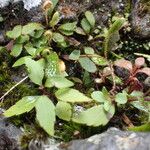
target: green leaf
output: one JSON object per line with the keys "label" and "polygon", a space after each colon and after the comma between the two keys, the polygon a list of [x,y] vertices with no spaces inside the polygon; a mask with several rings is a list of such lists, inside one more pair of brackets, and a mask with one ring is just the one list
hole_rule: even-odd
{"label": "green leaf", "polygon": [[127,97],[128,94],[124,91],[122,93],[118,93],[115,98],[115,101],[119,104],[123,104],[127,103],[128,100]]}
{"label": "green leaf", "polygon": [[74,23],[66,23],[61,25],[58,29],[61,31],[71,31],[71,32],[75,31],[77,22],[72,22]]}
{"label": "green leaf", "polygon": [[70,104],[65,102],[59,101],[56,106],[56,115],[61,119],[62,119],[66,121],[70,121],[71,120],[72,112],[72,108]]}
{"label": "green leaf", "polygon": [[12,49],[12,50],[10,54],[15,57],[19,56],[21,54],[23,46],[22,44],[15,44]]}
{"label": "green leaf", "polygon": [[53,8],[54,7],[57,5],[58,1],[59,0],[51,0],[53,4]]}
{"label": "green leaf", "polygon": [[69,59],[74,60],[78,60],[80,56],[80,50],[75,50],[69,55]]}
{"label": "green leaf", "polygon": [[97,71],[96,65],[87,57],[83,57],[85,58],[79,58],[79,62],[82,67],[83,68],[87,71],[93,73]]}
{"label": "green leaf", "polygon": [[149,113],[149,108],[150,110],[149,103],[150,102],[140,101],[134,101],[129,103],[134,106],[136,108],[147,113]]}
{"label": "green leaf", "polygon": [[149,122],[145,124],[140,126],[136,126],[128,128],[129,131],[140,132],[150,132],[150,123]]}
{"label": "green leaf", "polygon": [[102,105],[97,105],[99,106],[95,106],[91,108],[81,112],[82,113],[76,114],[74,115],[72,119],[72,121],[80,124],[85,124],[89,126],[93,126],[97,127],[95,126],[106,125],[108,123],[110,118],[107,117],[107,114],[104,109]]}
{"label": "green leaf", "polygon": [[76,33],[82,35],[86,35],[86,34],[82,28],[78,27],[77,27],[75,31]]}
{"label": "green leaf", "polygon": [[22,65],[25,64],[26,61],[31,60],[32,57],[30,56],[24,56],[26,57],[22,57],[16,61],[13,65],[13,67],[17,67]]}
{"label": "green leaf", "polygon": [[58,88],[65,88],[70,87],[74,85],[74,83],[63,77],[50,77],[46,80],[45,87],[53,87],[54,86]]}
{"label": "green leaf", "polygon": [[81,21],[81,25],[83,29],[85,32],[86,33],[88,34],[89,32],[90,34],[91,26],[86,18],[83,18]]}
{"label": "green leaf", "polygon": [[35,61],[31,59],[27,59],[29,60],[25,62],[25,64],[27,67],[29,73],[29,77],[32,81],[33,82],[36,84],[41,85],[42,85],[42,81],[44,76],[44,68],[43,64],[39,61]]}
{"label": "green leaf", "polygon": [[29,36],[27,35],[22,35],[18,37],[16,41],[16,43],[22,44],[28,41],[29,41]]}
{"label": "green leaf", "polygon": [[58,28],[61,33],[68,36],[72,35],[75,30],[76,30],[76,26],[77,22],[72,22],[74,23],[67,23],[63,24]]}
{"label": "green leaf", "polygon": [[118,42],[120,38],[119,34],[119,30],[121,29],[125,22],[126,21],[125,18],[118,18],[112,25],[109,30],[108,29],[106,33],[105,33],[104,48],[104,54],[107,59],[107,57],[108,53],[113,49],[116,43],[117,42]]}
{"label": "green leaf", "polygon": [[101,91],[94,91],[91,95],[92,98],[96,101],[102,103],[106,101],[106,97],[104,95]]}
{"label": "green leaf", "polygon": [[35,49],[31,43],[29,43],[24,46],[24,47],[28,53],[29,54],[34,57],[36,53],[36,47]]}
{"label": "green leaf", "polygon": [[52,28],[56,25],[57,25],[60,19],[60,15],[59,12],[55,12],[50,22],[51,23],[49,23]]}
{"label": "green leaf", "polygon": [[27,35],[25,34],[30,34],[34,31],[36,30],[40,30],[43,29],[42,25],[39,23],[28,23],[27,25],[23,26],[22,30],[22,34]]}
{"label": "green leaf", "polygon": [[86,96],[82,93],[77,90],[69,88],[64,88],[66,89],[59,89],[55,94],[58,99],[65,102],[78,103],[86,102],[90,102],[92,100],[90,98]]}
{"label": "green leaf", "polygon": [[90,24],[92,28],[95,26],[95,18],[93,14],[89,11],[86,11],[85,14],[86,18]]}
{"label": "green leaf", "polygon": [[91,47],[84,47],[84,50],[85,54],[92,55],[94,54],[94,49]]}
{"label": "green leaf", "polygon": [[27,96],[25,97],[20,100],[14,105],[4,112],[4,116],[8,117],[12,117],[13,116],[22,114],[26,112],[28,112],[34,108],[35,107],[35,103],[38,98],[38,96]]}
{"label": "green leaf", "polygon": [[36,103],[35,107],[36,109],[36,118],[38,121],[40,125],[49,135],[53,136],[54,134],[54,129],[55,119],[56,121],[55,116],[55,107],[51,100],[46,96],[40,96]]}
{"label": "green leaf", "polygon": [[45,75],[48,79],[48,77],[52,77],[60,74],[59,69],[59,59],[57,54],[56,53],[52,53],[46,57],[46,64]]}
{"label": "green leaf", "polygon": [[97,55],[97,57],[95,56],[91,58],[94,63],[99,66],[107,66],[108,64],[108,62],[104,57]]}
{"label": "green leaf", "polygon": [[16,25],[12,31],[9,31],[6,33],[7,37],[14,39],[18,38],[21,34],[22,30],[22,26],[21,25],[17,25],[17,27]]}
{"label": "green leaf", "polygon": [[63,35],[59,33],[53,33],[53,41],[57,43],[61,43],[65,41],[65,39]]}
{"label": "green leaf", "polygon": [[68,36],[73,35],[73,31],[71,31],[61,30],[61,33],[64,35]]}

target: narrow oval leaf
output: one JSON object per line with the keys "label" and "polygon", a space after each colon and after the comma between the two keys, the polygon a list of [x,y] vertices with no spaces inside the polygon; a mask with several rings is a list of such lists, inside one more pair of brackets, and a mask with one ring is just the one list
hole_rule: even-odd
{"label": "narrow oval leaf", "polygon": [[61,25],[58,29],[61,31],[63,30],[68,31],[73,31],[71,32],[75,31],[77,22],[72,22],[74,23],[66,23]]}
{"label": "narrow oval leaf", "polygon": [[108,60],[103,57],[98,55],[99,56],[95,56],[90,59],[97,65],[100,66],[104,66],[108,65]]}
{"label": "narrow oval leaf", "polygon": [[57,54],[56,53],[52,53],[46,57],[46,64],[45,75],[47,78],[52,77],[59,74],[60,73],[59,70],[59,59]]}
{"label": "narrow oval leaf", "polygon": [[72,119],[72,121],[80,124],[85,124],[89,126],[95,126],[106,125],[109,121],[108,117],[107,119],[107,114],[104,109],[102,105],[98,105],[100,106],[95,106],[85,111],[80,112],[82,113],[76,114],[74,115]]}
{"label": "narrow oval leaf", "polygon": [[79,62],[82,67],[83,68],[87,71],[93,73],[97,71],[96,65],[87,57],[83,57],[85,58],[79,58]]}
{"label": "narrow oval leaf", "polygon": [[123,93],[118,93],[115,98],[115,101],[119,104],[123,104],[127,103],[128,99],[127,98],[127,94],[124,90]]}
{"label": "narrow oval leaf", "polygon": [[85,32],[86,33],[88,34],[89,32],[90,34],[91,26],[86,18],[83,18],[81,21],[81,25],[83,29]]}
{"label": "narrow oval leaf", "polygon": [[34,31],[37,30],[42,30],[43,28],[41,24],[39,23],[28,23],[27,25],[23,26],[22,30],[22,34],[27,35],[25,34],[30,34]]}
{"label": "narrow oval leaf", "polygon": [[4,116],[8,117],[12,117],[13,116],[22,114],[26,112],[28,112],[34,108],[35,107],[35,103],[38,98],[38,96],[28,96],[26,97],[25,97],[20,100],[14,105],[4,112]]}
{"label": "narrow oval leaf", "polygon": [[35,109],[36,107],[36,118],[38,121],[40,125],[49,135],[53,136],[54,134],[54,129],[55,119],[56,121],[55,116],[55,107],[51,100],[46,96],[40,96],[36,102]]}
{"label": "narrow oval leaf", "polygon": [[26,63],[25,62],[29,60],[30,59],[31,61],[32,57],[30,56],[24,56],[26,57],[22,57],[15,62],[12,67],[17,67],[22,65]]}
{"label": "narrow oval leaf", "polygon": [[56,115],[61,119],[62,119],[66,121],[70,121],[71,120],[72,112],[72,108],[70,104],[65,102],[59,101],[56,106]]}
{"label": "narrow oval leaf", "polygon": [[16,25],[12,31],[9,31],[6,33],[7,37],[14,39],[18,38],[21,34],[22,30],[22,26],[21,25],[17,25],[17,27]]}
{"label": "narrow oval leaf", "polygon": [[29,77],[32,81],[33,82],[36,84],[41,85],[42,85],[42,81],[44,76],[44,65],[43,67],[44,63],[43,65],[40,61],[35,61],[31,59],[27,59],[29,60],[25,62],[25,64],[27,67],[29,73]]}
{"label": "narrow oval leaf", "polygon": [[24,46],[24,47],[28,53],[29,54],[32,56],[35,56],[36,52],[36,47],[35,49],[31,43],[29,43]]}
{"label": "narrow oval leaf", "polygon": [[92,98],[96,101],[102,103],[106,101],[107,101],[104,95],[101,91],[94,91],[91,95]]}
{"label": "narrow oval leaf", "polygon": [[55,12],[49,24],[50,24],[51,27],[53,27],[58,24],[59,20],[60,20],[60,16],[59,12]]}
{"label": "narrow oval leaf", "polygon": [[15,57],[19,56],[21,54],[23,46],[22,44],[15,44],[12,49],[12,50],[10,54]]}
{"label": "narrow oval leaf", "polygon": [[94,54],[94,49],[91,47],[84,47],[84,50],[85,54],[92,55]]}
{"label": "narrow oval leaf", "polygon": [[69,88],[64,88],[66,89],[59,89],[55,94],[57,98],[57,99],[61,100],[65,102],[77,103],[88,102],[93,101],[88,97],[86,96],[82,93],[77,90]]}
{"label": "narrow oval leaf", "polygon": [[74,83],[63,77],[50,77],[46,80],[45,87],[50,87],[54,86],[58,88],[65,88],[70,87],[74,85]]}
{"label": "narrow oval leaf", "polygon": [[80,56],[80,50],[75,50],[69,55],[69,59],[74,60],[78,60]]}
{"label": "narrow oval leaf", "polygon": [[65,39],[63,35],[59,33],[53,33],[53,41],[57,43],[61,43],[65,41]]}
{"label": "narrow oval leaf", "polygon": [[93,14],[89,11],[86,11],[85,14],[86,18],[90,24],[92,28],[95,26],[95,18]]}

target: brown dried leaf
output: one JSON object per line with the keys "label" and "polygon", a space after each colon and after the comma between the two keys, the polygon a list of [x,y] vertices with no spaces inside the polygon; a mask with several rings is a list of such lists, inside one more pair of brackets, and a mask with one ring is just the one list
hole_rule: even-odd
{"label": "brown dried leaf", "polygon": [[150,76],[150,68],[146,67],[141,69],[136,73],[143,73],[149,76]]}
{"label": "brown dried leaf", "polygon": [[127,69],[128,70],[131,72],[132,72],[133,67],[131,62],[127,60],[123,59],[121,59],[114,62],[115,67],[116,66]]}
{"label": "brown dried leaf", "polygon": [[142,57],[138,57],[135,61],[135,66],[139,68],[143,66],[145,63],[145,59]]}
{"label": "brown dried leaf", "polygon": [[6,49],[9,51],[11,51],[13,47],[14,43],[14,40],[12,40],[6,45]]}

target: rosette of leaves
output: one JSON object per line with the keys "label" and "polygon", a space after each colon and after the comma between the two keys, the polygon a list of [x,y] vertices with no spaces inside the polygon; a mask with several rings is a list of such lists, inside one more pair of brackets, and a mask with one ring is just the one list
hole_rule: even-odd
{"label": "rosette of leaves", "polygon": [[[123,59],[117,60],[114,62],[114,66],[115,66],[119,68],[123,68],[128,71],[128,76],[126,76],[126,78],[125,85],[129,87],[129,91],[131,92],[135,90],[141,91],[143,89],[143,85],[141,81],[138,78],[138,74],[143,74],[147,77],[149,77],[150,75],[150,68],[148,67],[144,67],[145,63],[145,59],[142,57],[138,57],[135,61],[135,62],[133,65],[130,61]],[[118,75],[119,77],[119,72]],[[117,72],[116,73],[117,75]]]}

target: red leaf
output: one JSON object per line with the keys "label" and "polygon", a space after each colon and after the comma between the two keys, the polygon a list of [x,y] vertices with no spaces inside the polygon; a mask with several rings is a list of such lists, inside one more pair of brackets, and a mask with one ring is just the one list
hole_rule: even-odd
{"label": "red leaf", "polygon": [[131,72],[132,72],[133,67],[131,62],[124,59],[121,59],[114,62],[115,67],[116,66],[127,69],[128,70]]}
{"label": "red leaf", "polygon": [[145,59],[142,57],[138,57],[135,61],[135,66],[139,68],[141,68],[145,63]]}
{"label": "red leaf", "polygon": [[141,69],[136,73],[143,73],[149,76],[150,76],[150,68],[146,67]]}
{"label": "red leaf", "polygon": [[9,51],[11,51],[13,47],[14,43],[14,40],[12,40],[6,45],[6,49]]}

